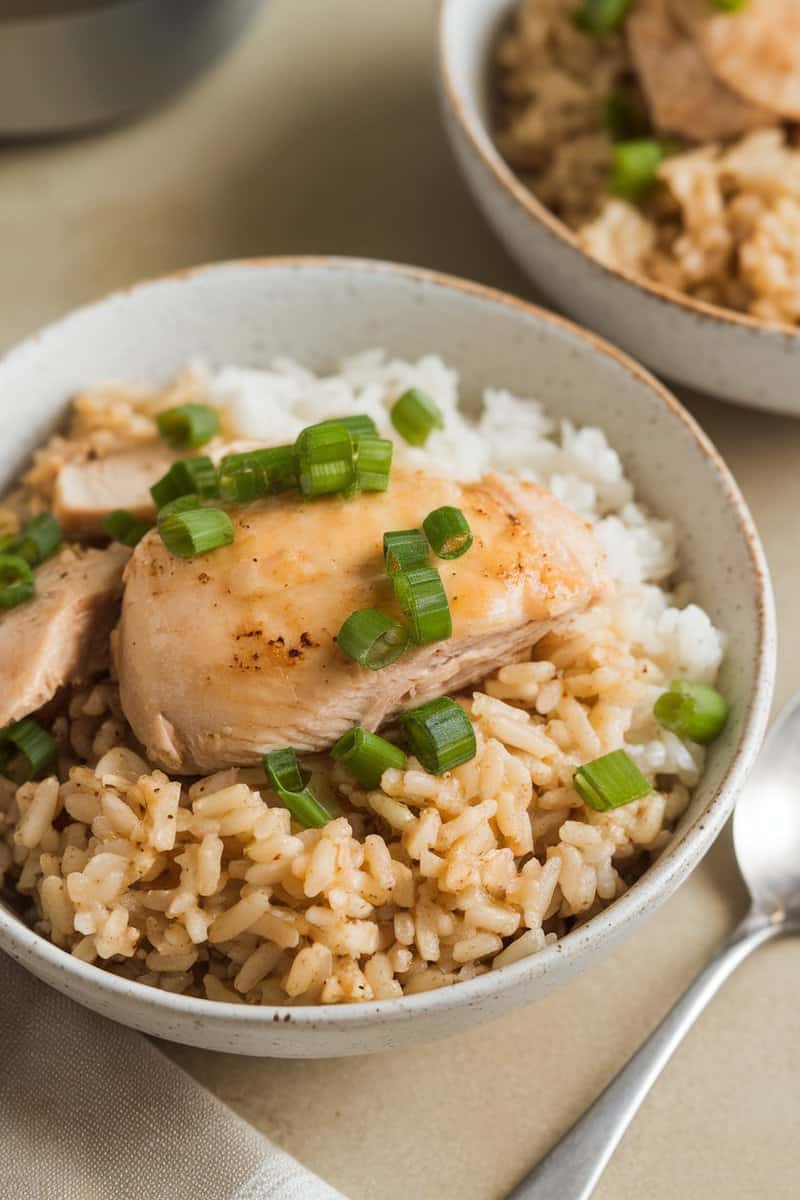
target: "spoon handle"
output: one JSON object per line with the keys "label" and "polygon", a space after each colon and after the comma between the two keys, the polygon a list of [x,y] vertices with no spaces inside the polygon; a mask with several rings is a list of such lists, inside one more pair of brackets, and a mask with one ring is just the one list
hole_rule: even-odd
{"label": "spoon handle", "polygon": [[750,913],[734,932],[644,1043],[584,1114],[557,1144],[508,1196],[510,1200],[588,1200],[623,1135],[655,1081],[682,1040],[721,985],[740,963],[757,947],[782,931],[782,926]]}

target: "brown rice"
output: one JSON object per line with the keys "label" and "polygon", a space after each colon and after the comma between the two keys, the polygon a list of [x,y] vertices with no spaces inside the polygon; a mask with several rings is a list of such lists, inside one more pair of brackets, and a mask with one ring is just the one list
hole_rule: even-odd
{"label": "brown rice", "polygon": [[575,231],[584,250],[611,268],[643,276],[704,301],[748,313],[767,321],[795,324],[800,320],[800,151],[790,130],[782,125],[757,130],[726,145],[708,144],[668,157],[657,172],[663,187],[637,205],[608,194],[613,145],[603,123],[607,98],[619,84],[631,85],[631,64],[622,33],[593,38],[578,30],[573,19],[580,0],[520,0],[511,29],[502,37],[497,50],[498,113],[496,135],[499,149],[538,198]]}

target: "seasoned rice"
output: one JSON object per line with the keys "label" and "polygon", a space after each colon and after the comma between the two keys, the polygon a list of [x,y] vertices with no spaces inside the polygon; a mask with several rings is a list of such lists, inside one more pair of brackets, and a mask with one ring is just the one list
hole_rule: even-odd
{"label": "seasoned rice", "polygon": [[800,149],[791,128],[781,125],[757,130],[726,144],[709,143],[668,157],[657,171],[663,187],[637,204],[608,194],[613,146],[603,120],[608,97],[618,86],[633,87],[632,66],[622,33],[588,37],[573,22],[581,0],[519,0],[512,27],[500,39],[496,53],[498,102],[496,137],[500,151],[540,200],[575,231],[585,251],[613,269],[641,276],[704,301],[745,312],[767,321],[797,324],[800,319]]}
{"label": "seasoned rice", "polygon": [[[248,1004],[325,1004],[399,997],[446,986],[537,953],[609,904],[633,883],[667,844],[703,768],[703,751],[659,727],[652,715],[653,702],[675,677],[714,682],[722,654],[722,638],[676,578],[675,531],[637,504],[619,458],[601,431],[554,421],[537,401],[489,389],[477,424],[460,416],[457,375],[437,357],[402,363],[373,350],[344,362],[338,375],[321,379],[294,363],[278,361],[270,371],[198,368],[176,385],[221,407],[229,436],[282,440],[313,419],[354,410],[367,412],[389,434],[388,407],[398,391],[415,384],[431,392],[447,416],[424,450],[397,445],[398,458],[418,464],[447,462],[454,474],[470,479],[492,466],[538,479],[594,524],[615,581],[614,595],[536,645],[531,660],[502,666],[475,691],[459,697],[475,728],[478,751],[475,759],[437,778],[411,757],[404,770],[388,769],[375,791],[361,790],[347,770],[323,754],[308,760],[315,792],[335,816],[323,829],[299,828],[268,787],[261,768],[231,768],[200,779],[172,779],[146,761],[124,717],[112,677],[75,689],[40,716],[59,742],[56,776],[18,786],[0,777],[0,870],[7,892],[36,930],[72,955],[122,976],[177,993]],[[40,452],[26,483],[25,504],[48,503],[55,457],[81,454],[109,428],[116,448],[143,439],[143,420],[174,399],[174,390],[159,394],[98,388],[77,400],[68,432]],[[578,765],[623,745],[657,787],[648,798],[605,814],[586,809],[571,782]]]}

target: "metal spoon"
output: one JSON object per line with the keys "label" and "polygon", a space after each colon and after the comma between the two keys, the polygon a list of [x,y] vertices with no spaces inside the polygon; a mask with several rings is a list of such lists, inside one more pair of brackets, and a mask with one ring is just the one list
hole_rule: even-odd
{"label": "metal spoon", "polygon": [[768,737],[760,757],[738,801],[733,826],[736,859],[751,896],[751,906],[745,918],[664,1019],[594,1103],[544,1159],[513,1190],[506,1200],[587,1200],[638,1109],[679,1044],[725,980],[752,951],[775,936],[800,932],[800,693],[796,694],[785,708]]}

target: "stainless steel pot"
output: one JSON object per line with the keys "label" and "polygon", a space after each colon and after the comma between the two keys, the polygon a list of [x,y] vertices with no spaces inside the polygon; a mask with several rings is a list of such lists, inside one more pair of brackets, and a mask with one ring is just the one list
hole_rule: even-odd
{"label": "stainless steel pot", "polygon": [[234,42],[261,6],[262,0],[25,0],[0,0],[0,136],[13,138],[77,131],[118,120],[156,103],[188,83]]}

